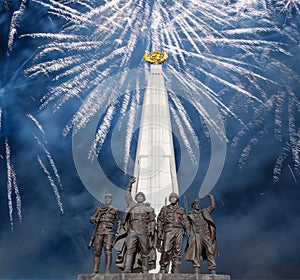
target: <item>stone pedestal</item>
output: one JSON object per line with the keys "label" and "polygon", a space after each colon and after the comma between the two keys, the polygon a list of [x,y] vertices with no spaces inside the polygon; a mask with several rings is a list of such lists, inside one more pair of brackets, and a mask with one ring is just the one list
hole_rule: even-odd
{"label": "stone pedestal", "polygon": [[201,274],[197,275],[193,274],[171,274],[151,273],[147,274],[137,273],[129,273],[127,274],[83,274],[78,276],[77,280],[230,280],[230,275],[224,275],[214,274],[216,275],[208,274]]}

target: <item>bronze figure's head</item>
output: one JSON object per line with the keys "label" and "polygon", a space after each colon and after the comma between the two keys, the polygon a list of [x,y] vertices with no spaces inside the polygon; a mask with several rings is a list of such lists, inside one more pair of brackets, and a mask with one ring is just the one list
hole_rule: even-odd
{"label": "bronze figure's head", "polygon": [[169,202],[172,204],[174,204],[178,202],[178,194],[176,193],[171,193],[169,196]]}
{"label": "bronze figure's head", "polygon": [[139,203],[141,203],[145,201],[146,200],[145,196],[143,192],[138,192],[135,196],[135,200]]}
{"label": "bronze figure's head", "polygon": [[199,210],[200,208],[200,201],[201,200],[197,199],[193,201],[191,205],[193,209]]}

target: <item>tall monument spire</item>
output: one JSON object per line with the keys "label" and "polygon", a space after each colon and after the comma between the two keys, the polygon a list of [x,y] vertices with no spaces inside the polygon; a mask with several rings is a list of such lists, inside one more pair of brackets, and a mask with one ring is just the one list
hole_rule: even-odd
{"label": "tall monument spire", "polygon": [[151,63],[148,83],[145,91],[143,105],[140,127],[137,151],[134,172],[134,176],[137,177],[137,181],[133,187],[133,193],[144,192],[148,200],[157,213],[163,204],[165,204],[165,198],[172,192],[178,193],[178,189],[172,133],[168,102],[167,91],[165,87],[162,68],[162,64],[167,60],[168,56],[166,52],[149,52],[145,53],[144,58],[147,62]]}

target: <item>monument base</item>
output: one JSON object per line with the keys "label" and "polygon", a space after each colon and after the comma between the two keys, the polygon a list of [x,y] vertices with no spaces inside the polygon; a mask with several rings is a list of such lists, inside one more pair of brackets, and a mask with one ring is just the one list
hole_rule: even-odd
{"label": "monument base", "polygon": [[77,280],[230,280],[230,275],[208,274],[198,274],[200,275],[192,274],[172,274],[150,273],[146,274],[138,273],[128,273],[124,274],[82,274],[78,276]]}

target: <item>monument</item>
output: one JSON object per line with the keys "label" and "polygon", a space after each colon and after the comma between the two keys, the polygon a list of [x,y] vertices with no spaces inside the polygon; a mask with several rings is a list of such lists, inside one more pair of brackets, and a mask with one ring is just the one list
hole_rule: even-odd
{"label": "monument", "polygon": [[166,52],[148,52],[144,55],[144,59],[151,64],[150,69],[149,78],[144,96],[138,143],[135,163],[134,174],[137,180],[133,187],[132,193],[143,192],[154,209],[157,215],[160,209],[165,203],[165,199],[171,193],[178,193],[178,187],[176,171],[174,149],[173,145],[172,132],[169,110],[167,91],[165,87],[162,68],[162,64],[167,60],[168,56]]}
{"label": "monument", "polygon": [[[154,51],[156,52],[148,52],[144,55],[144,59],[151,64],[148,82],[145,90],[138,142],[137,150],[134,169],[134,182],[130,182],[132,186],[131,193],[133,197],[141,193],[145,194],[147,200],[158,215],[162,206],[166,205],[166,199],[171,193],[179,195],[176,171],[175,158],[169,109],[167,92],[164,82],[164,75],[162,69],[162,64],[167,60],[168,56],[166,52]],[[230,275],[210,274],[200,274],[192,272],[192,274],[180,274],[177,269],[172,274],[164,273],[150,273],[152,272],[136,273],[102,274],[87,274],[78,276],[78,280],[151,280],[230,280]]]}

